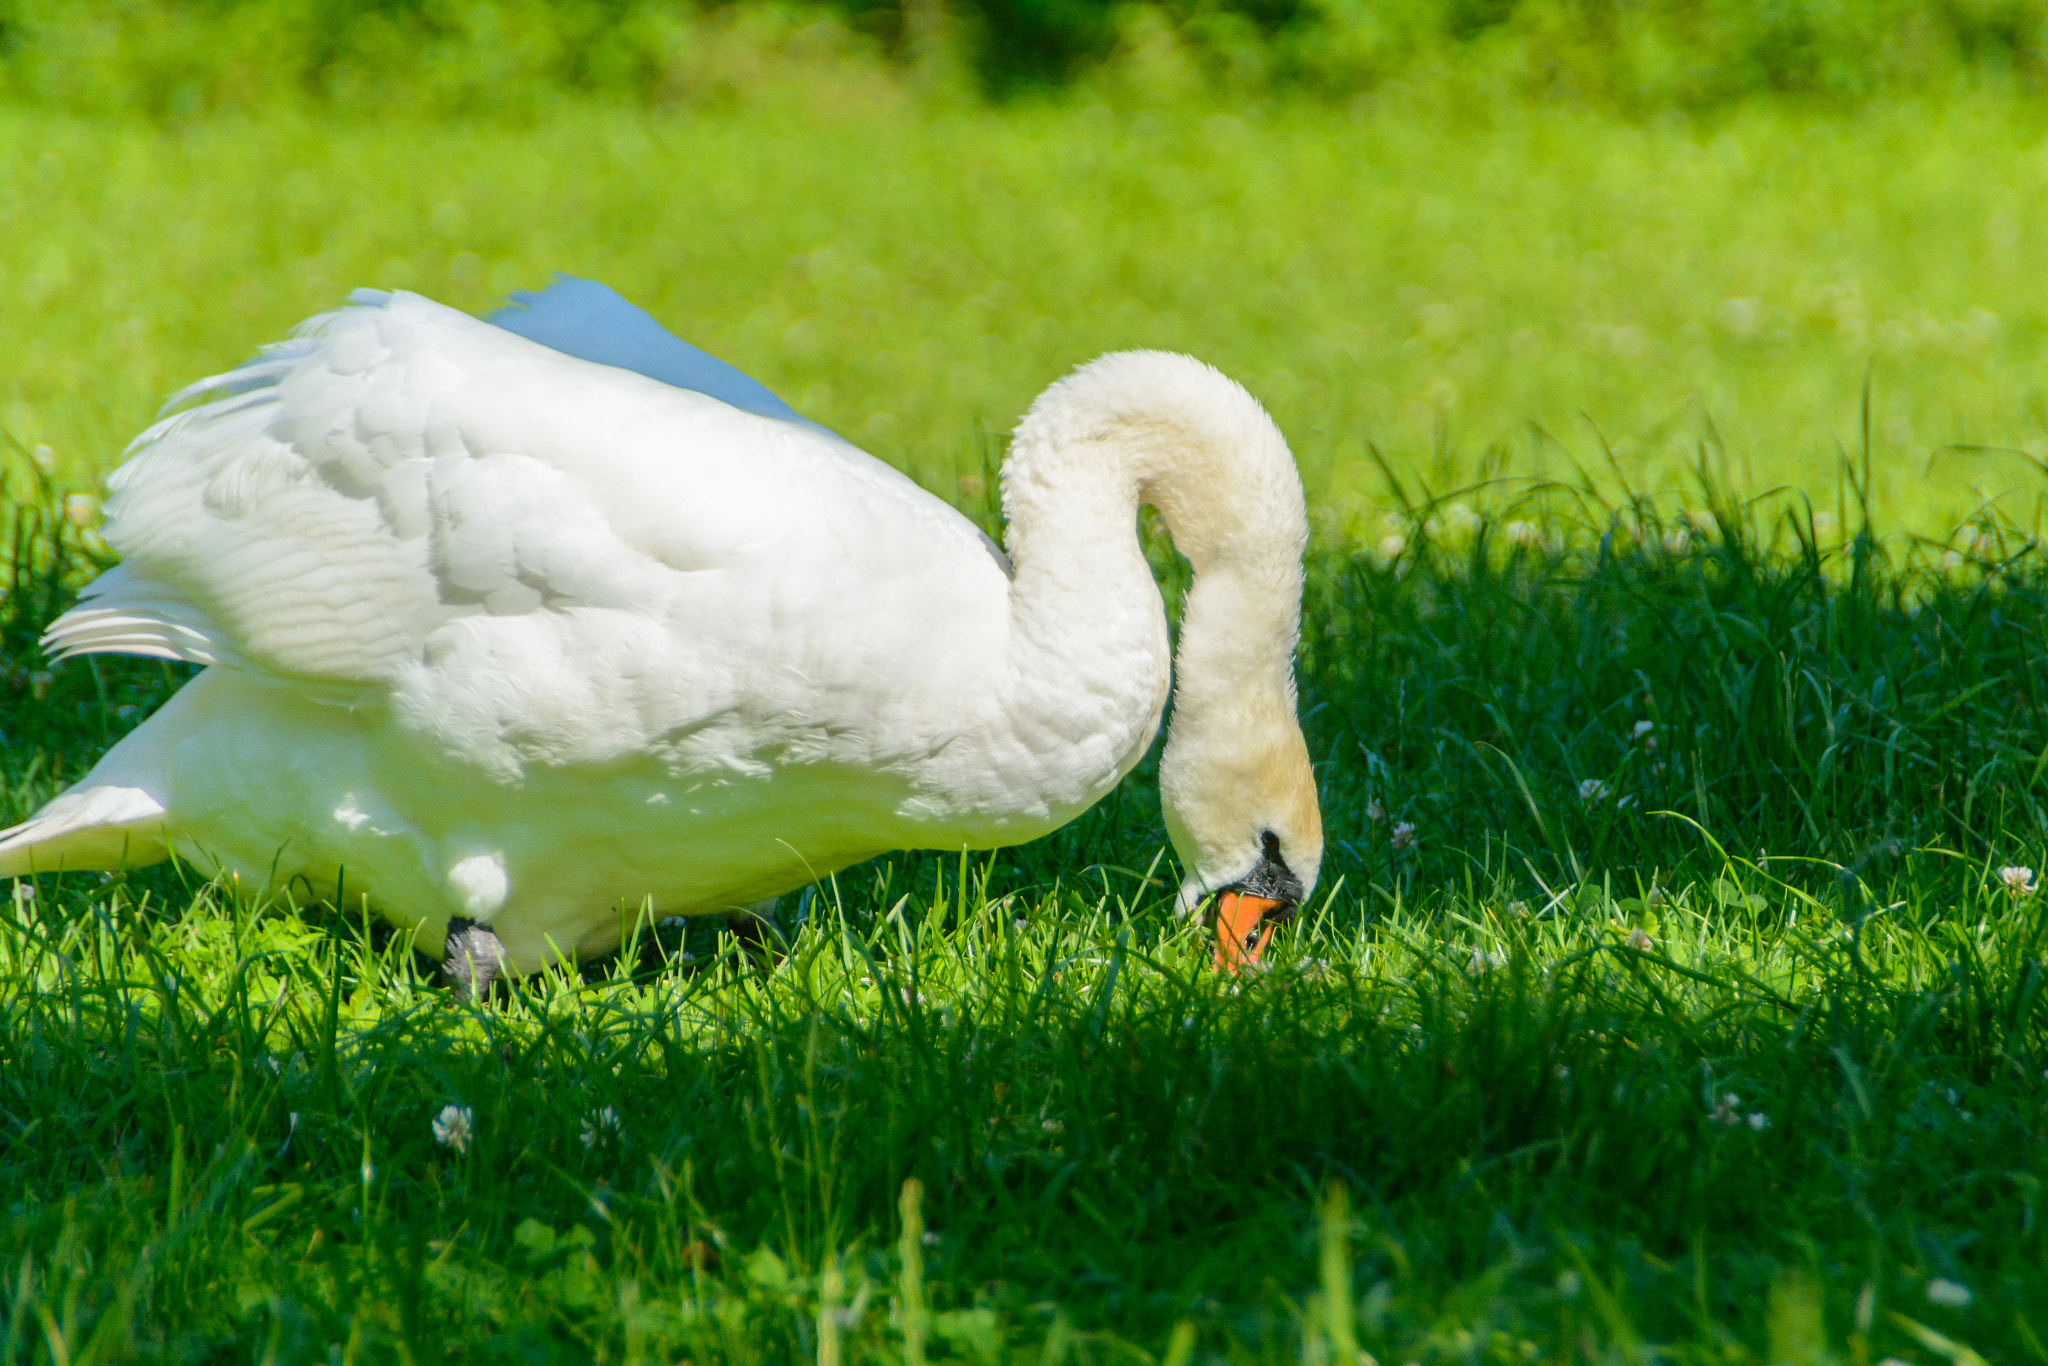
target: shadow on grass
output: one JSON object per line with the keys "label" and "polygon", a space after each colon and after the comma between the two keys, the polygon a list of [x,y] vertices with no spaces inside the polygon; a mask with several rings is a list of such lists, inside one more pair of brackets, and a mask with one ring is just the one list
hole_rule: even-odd
{"label": "shadow on grass", "polygon": [[[706,927],[649,929],[644,954],[529,981],[483,1008],[453,1002],[402,935],[339,912],[242,905],[178,869],[38,880],[0,925],[0,1291],[11,1358],[85,1358],[907,1360],[924,1310],[934,1359],[1326,1359],[1352,1342],[1384,1360],[1786,1360],[1936,1351],[1956,1361],[2040,1356],[2043,1051],[2042,911],[2020,864],[2042,864],[2044,571],[2034,532],[1988,519],[1947,545],[1884,542],[1784,500],[1739,504],[1705,483],[1693,509],[1551,488],[1405,496],[1406,519],[1379,544],[1331,543],[1312,567],[1301,685],[1332,841],[1321,890],[1255,979],[1218,979],[1200,929],[1174,916],[1150,767],[1066,832],[991,858],[903,854],[842,873],[785,906],[786,949],[766,963]],[[0,670],[14,696],[1,761],[19,814],[180,681],[146,663],[43,671],[28,651],[39,625],[102,555],[43,490],[5,513],[18,553]],[[920,1181],[925,1234],[901,1243],[903,1182]],[[1180,571],[1154,529],[1149,547],[1168,582]]]}

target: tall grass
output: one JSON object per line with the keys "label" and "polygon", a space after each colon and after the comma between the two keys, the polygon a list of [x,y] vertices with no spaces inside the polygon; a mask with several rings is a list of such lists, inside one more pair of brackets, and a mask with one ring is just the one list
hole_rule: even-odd
{"label": "tall grass", "polygon": [[1359,854],[1389,874],[1399,865],[1370,850],[1389,822],[1408,820],[1450,860],[1417,859],[1418,875],[1576,879],[1592,866],[1648,884],[1696,855],[1703,832],[1759,860],[1769,851],[1866,868],[1933,845],[1980,864],[2048,831],[2048,677],[2040,649],[2044,572],[2034,532],[1990,515],[1944,542],[1885,538],[1852,503],[1845,519],[1792,495],[1740,501],[1708,480],[1691,499],[1598,504],[1560,529],[1541,512],[1564,492],[1544,485],[1492,518],[1398,485],[1411,533],[1341,557],[1314,581],[1304,665],[1333,774],[1349,808],[1385,812],[1360,832]]}
{"label": "tall grass", "polygon": [[[177,870],[40,880],[0,920],[0,1302],[10,1359],[537,1360],[1292,1360],[1359,1348],[1387,1361],[2035,1359],[2048,1284],[2038,1223],[2045,1054],[2041,900],[1996,869],[2047,861],[2035,804],[2046,734],[2026,698],[2044,618],[2036,542],[1995,525],[1959,565],[1801,536],[1806,524],[1708,492],[1720,521],[1679,531],[1654,506],[1466,493],[1471,519],[1407,486],[1414,525],[1399,553],[1329,545],[1315,566],[1302,690],[1333,840],[1319,897],[1275,943],[1272,971],[1240,982],[1213,975],[1203,931],[1176,916],[1148,772],[1059,837],[992,857],[899,856],[838,875],[782,908],[783,948],[764,960],[710,927],[651,927],[619,961],[529,981],[500,1006],[456,1004],[398,936],[348,914],[239,904]],[[91,688],[75,666],[51,681],[44,724],[11,721],[3,760],[15,804],[40,790],[29,770],[90,743],[99,688],[162,687],[161,673],[110,661]],[[19,505],[11,516],[36,545],[78,546],[60,510]],[[454,1105],[464,1142],[438,1142],[433,1122]]]}

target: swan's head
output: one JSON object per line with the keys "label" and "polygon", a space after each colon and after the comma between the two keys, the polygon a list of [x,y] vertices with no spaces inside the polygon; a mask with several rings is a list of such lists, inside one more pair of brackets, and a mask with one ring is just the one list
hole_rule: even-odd
{"label": "swan's head", "polygon": [[1162,804],[1170,837],[1187,875],[1180,892],[1184,911],[1198,913],[1213,896],[1219,967],[1234,968],[1257,958],[1275,926],[1306,901],[1316,885],[1323,851],[1323,837],[1315,785],[1306,747],[1292,712],[1292,687],[1284,715],[1274,715],[1271,708],[1248,708],[1241,728],[1205,723],[1190,727],[1180,715],[1161,763]]}

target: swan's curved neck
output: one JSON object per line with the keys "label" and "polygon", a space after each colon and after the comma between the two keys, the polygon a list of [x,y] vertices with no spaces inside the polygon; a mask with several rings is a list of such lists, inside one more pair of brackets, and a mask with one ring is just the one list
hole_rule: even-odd
{"label": "swan's curved neck", "polygon": [[1237,384],[1185,357],[1139,352],[1106,356],[1050,388],[1020,424],[1002,479],[1008,546],[1016,569],[1010,595],[1013,677],[1022,693],[1010,705],[1041,716],[1040,726],[1101,750],[1093,802],[1138,760],[1155,731],[1169,690],[1169,650],[1160,598],[1137,537],[1136,514],[1142,503],[1154,504],[1196,575],[1183,610],[1170,749],[1222,727],[1293,722],[1292,654],[1298,630],[1302,556],[1307,530],[1300,483],[1291,457],[1269,418]]}

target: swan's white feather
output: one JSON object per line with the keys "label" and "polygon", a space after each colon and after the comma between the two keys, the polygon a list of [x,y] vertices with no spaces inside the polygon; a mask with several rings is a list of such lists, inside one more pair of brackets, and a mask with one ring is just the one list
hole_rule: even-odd
{"label": "swan's white feather", "polygon": [[[738,411],[719,399],[571,357],[415,296],[362,293],[353,306],[311,321],[297,337],[211,386],[234,396],[176,414],[144,434],[112,482],[107,535],[131,566],[87,593],[97,609],[170,616],[169,626],[202,630],[252,667],[286,676],[392,683],[435,633],[459,619],[628,608],[645,615],[654,600],[685,606],[689,575],[755,563],[765,555],[828,560],[849,550],[844,484],[957,549],[979,544],[974,528],[897,472],[809,424]],[[77,639],[77,621],[53,628],[53,644]]]}
{"label": "swan's white feather", "polygon": [[160,832],[166,809],[148,790],[125,785],[97,772],[95,782],[65,791],[35,814],[32,820],[0,832],[0,856],[13,876],[149,864],[163,859],[167,847]]}
{"label": "swan's white feather", "polygon": [[55,621],[42,637],[42,645],[56,660],[95,653],[123,653],[205,665],[245,666],[245,661],[206,614],[170,585],[136,575],[127,565],[119,565],[98,577],[81,596],[81,604]]}

